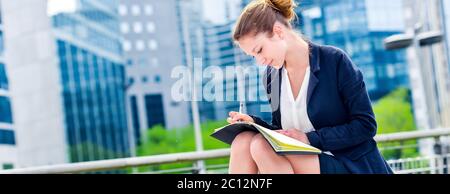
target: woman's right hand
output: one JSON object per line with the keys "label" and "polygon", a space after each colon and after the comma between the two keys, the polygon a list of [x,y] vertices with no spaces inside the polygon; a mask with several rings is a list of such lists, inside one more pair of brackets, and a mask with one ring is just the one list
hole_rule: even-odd
{"label": "woman's right hand", "polygon": [[231,124],[238,122],[254,122],[253,118],[246,114],[242,114],[234,111],[230,111],[232,112],[229,112],[229,117],[227,118],[227,122]]}

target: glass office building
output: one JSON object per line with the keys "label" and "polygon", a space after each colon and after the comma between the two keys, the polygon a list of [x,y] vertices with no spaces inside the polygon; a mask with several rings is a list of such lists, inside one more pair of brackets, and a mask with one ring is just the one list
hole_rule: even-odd
{"label": "glass office building", "polygon": [[353,61],[363,72],[369,94],[372,100],[376,100],[384,95],[400,86],[409,87],[407,65],[404,51],[386,51],[383,46],[383,39],[391,35],[404,32],[404,24],[402,12],[402,0],[393,1],[359,0],[317,0],[309,2],[297,10],[301,19],[299,23],[300,28],[304,34],[313,41],[319,43],[339,47],[348,53]]}
{"label": "glass office building", "polygon": [[56,35],[61,79],[63,88],[63,99],[66,127],[66,135],[69,146],[70,161],[75,162],[125,157],[130,155],[125,104],[125,72],[121,47],[118,14],[116,10],[119,1],[104,1],[80,0],[77,5],[76,11],[59,13],[52,17],[52,24]]}
{"label": "glass office building", "polygon": [[12,129],[13,119],[10,99],[8,93],[8,83],[5,66],[1,61],[0,63],[0,117],[0,146],[5,145],[15,145],[15,134],[13,130]]}
{"label": "glass office building", "polygon": [[[296,1],[299,5],[296,10],[299,19],[294,22],[294,26],[299,29],[309,39],[318,44],[331,45],[342,49],[347,52],[353,61],[361,70],[365,76],[365,80],[369,94],[372,100],[376,100],[398,87],[409,87],[407,64],[404,51],[385,51],[383,44],[383,39],[391,35],[399,33],[404,31],[404,26],[402,7],[402,0],[396,0],[392,1],[384,0],[305,0],[301,1]],[[242,0],[242,7],[251,1],[249,0]]]}
{"label": "glass office building", "polygon": [[14,168],[17,162],[16,151],[16,141],[15,132],[13,128],[13,118],[10,98],[9,95],[8,78],[4,61],[3,57],[4,53],[4,43],[2,27],[2,22],[0,16],[0,170],[5,169],[9,169]]}
{"label": "glass office building", "polygon": [[[128,115],[129,127],[134,131],[136,144],[146,143],[147,139],[147,131],[159,125],[167,129],[175,129],[187,126],[190,122],[188,102],[175,101],[171,93],[171,88],[177,80],[171,77],[171,71],[178,66],[183,65],[183,52],[180,33],[180,21],[178,9],[181,2],[178,0],[168,0],[164,1],[154,0],[121,0],[119,8],[120,22],[120,30],[124,39],[123,43],[124,53],[126,60],[126,73],[128,82],[127,99],[130,114]],[[180,0],[184,3],[192,6],[194,2],[187,2],[187,0]]]}

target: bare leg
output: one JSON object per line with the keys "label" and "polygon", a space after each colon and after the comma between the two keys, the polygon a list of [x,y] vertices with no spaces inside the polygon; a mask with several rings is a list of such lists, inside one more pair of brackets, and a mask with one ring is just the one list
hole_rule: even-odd
{"label": "bare leg", "polygon": [[318,155],[287,155],[286,157],[291,164],[295,174],[320,174],[320,166],[319,159]]}
{"label": "bare leg", "polygon": [[258,171],[256,164],[251,156],[250,151],[250,145],[253,137],[257,134],[249,131],[247,132],[243,132],[238,135],[233,141],[231,147],[230,159],[229,168],[229,174],[256,174]]}
{"label": "bare leg", "polygon": [[319,160],[317,155],[292,155],[282,156],[275,153],[272,148],[262,135],[259,134],[254,136],[250,148],[252,156],[256,163],[260,172],[262,173],[277,174],[293,173],[298,174],[320,174],[320,165]]}
{"label": "bare leg", "polygon": [[260,173],[265,174],[293,174],[294,172],[290,162],[286,158],[275,153],[272,148],[264,138],[261,134],[258,134],[253,137],[250,148],[251,155],[253,159],[256,163]]}

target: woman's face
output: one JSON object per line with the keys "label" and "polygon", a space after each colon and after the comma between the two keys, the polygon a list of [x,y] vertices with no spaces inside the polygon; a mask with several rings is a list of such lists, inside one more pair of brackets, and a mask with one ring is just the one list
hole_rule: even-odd
{"label": "woman's face", "polygon": [[245,36],[238,40],[239,45],[242,50],[248,55],[253,56],[256,60],[258,64],[263,65],[271,66],[277,69],[283,67],[285,61],[287,49],[287,43],[283,37],[282,32],[278,32],[274,30],[272,38],[268,33],[260,33],[255,36],[250,36],[252,35]]}

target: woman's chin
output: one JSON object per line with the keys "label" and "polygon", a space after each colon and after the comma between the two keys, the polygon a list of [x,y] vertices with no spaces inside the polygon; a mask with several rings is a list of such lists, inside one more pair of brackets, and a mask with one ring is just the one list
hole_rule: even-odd
{"label": "woman's chin", "polygon": [[271,64],[270,66],[278,70],[282,68],[283,66],[284,65],[279,65]]}

